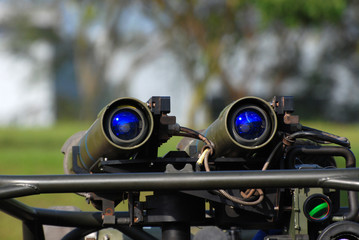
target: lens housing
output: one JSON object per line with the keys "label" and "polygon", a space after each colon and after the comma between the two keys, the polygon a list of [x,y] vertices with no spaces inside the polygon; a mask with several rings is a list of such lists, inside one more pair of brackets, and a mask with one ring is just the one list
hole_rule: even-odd
{"label": "lens housing", "polygon": [[264,142],[268,136],[271,127],[271,123],[267,113],[261,108],[257,106],[249,105],[248,106],[244,106],[235,111],[232,115],[231,124],[231,135],[237,142],[246,146],[251,146],[258,145]]}
{"label": "lens housing", "polygon": [[306,199],[303,205],[303,207],[304,213],[308,220],[312,222],[322,222],[327,220],[331,217],[332,209],[333,208],[331,200],[325,195],[321,194],[313,194]]}
{"label": "lens housing", "polygon": [[332,238],[330,239],[337,240],[359,240],[359,236],[355,235],[351,233],[347,233],[343,232],[345,233],[340,233],[335,236]]}
{"label": "lens housing", "polygon": [[108,142],[109,142],[117,148],[125,150],[128,150],[142,146],[149,138],[153,130],[153,116],[146,104],[133,98],[120,98],[111,103],[102,110],[100,114],[102,115],[102,130]]}
{"label": "lens housing", "polygon": [[355,222],[351,221],[339,221],[341,222],[337,222],[333,223],[326,227],[318,237],[317,240],[326,240],[330,239],[335,240],[359,240],[359,224]]}
{"label": "lens housing", "polygon": [[[224,108],[216,120],[206,129],[200,132],[214,143],[214,152],[212,157],[237,157],[249,151],[261,149],[269,144],[276,134],[278,121],[276,114],[270,104],[261,98],[253,97],[244,97],[230,104]],[[186,151],[189,156],[194,157],[200,153],[204,145],[201,141],[193,140],[178,148],[185,151]]]}
{"label": "lens housing", "polygon": [[149,126],[148,122],[143,113],[143,112],[134,107],[124,105],[126,106],[120,106],[115,109],[109,114],[108,123],[108,129],[109,137],[113,142],[122,146],[133,146],[142,141],[146,136],[147,131]]}
{"label": "lens housing", "polygon": [[92,126],[86,131],[76,144],[79,148],[78,161],[77,165],[86,170],[94,172],[98,171],[95,166],[98,159],[101,158],[105,158],[109,160],[116,159],[126,159],[137,153],[150,139],[152,135],[154,126],[153,116],[146,103],[143,102],[134,98],[119,98],[110,103],[101,110]]}
{"label": "lens housing", "polygon": [[262,99],[254,97],[246,97],[239,100],[232,104],[232,105],[228,111],[228,115],[226,121],[226,129],[235,144],[241,148],[248,149],[257,149],[266,146],[273,138],[276,132],[277,126],[277,118],[275,112],[269,104]]}

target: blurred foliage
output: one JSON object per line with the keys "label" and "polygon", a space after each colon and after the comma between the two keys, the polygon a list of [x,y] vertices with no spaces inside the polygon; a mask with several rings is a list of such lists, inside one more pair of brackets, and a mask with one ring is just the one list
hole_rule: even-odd
{"label": "blurred foliage", "polygon": [[286,24],[290,26],[294,26],[311,24],[312,25],[330,22],[338,23],[341,20],[343,12],[347,6],[347,0],[325,0],[327,1],[319,0],[273,0],[269,1],[263,0],[255,0],[254,2],[256,6],[260,11],[262,15],[264,22],[278,21],[279,20]]}
{"label": "blurred foliage", "polygon": [[[114,96],[127,95],[127,89],[137,71],[150,63],[165,50],[174,54],[176,60],[183,70],[193,90],[190,97],[189,122],[194,124],[196,112],[204,108],[208,120],[217,115],[217,111],[230,102],[246,95],[259,93],[265,98],[282,93],[292,78],[298,78],[304,90],[297,94],[300,101],[310,101],[320,103],[322,109],[337,107],[332,101],[337,86],[330,72],[334,65],[343,66],[350,76],[357,74],[359,46],[358,15],[358,2],[346,0],[304,0],[300,1],[290,0],[246,0],[208,1],[195,0],[183,1],[120,1],[109,0],[105,1],[50,1],[47,6],[53,10],[58,19],[55,24],[42,25],[34,24],[30,11],[20,9],[7,24],[6,28],[11,37],[14,49],[25,52],[34,41],[41,39],[50,43],[56,49],[53,65],[54,75],[58,85],[71,83],[79,97],[68,100],[63,96],[57,96],[57,110],[61,118],[61,113],[76,114],[72,107],[80,110],[81,119],[93,119],[101,106]],[[118,49],[126,46],[130,49],[141,50],[133,57],[125,75],[118,79],[118,87],[107,86],[108,69],[115,57]],[[123,28],[126,24],[125,16],[134,9],[155,27],[149,32],[142,32],[131,29],[129,34]],[[317,65],[309,70],[303,69],[303,48],[305,44],[316,44]],[[77,15],[71,22],[67,22],[63,10],[67,7]],[[65,24],[71,24],[74,33],[64,34]],[[349,109],[355,109],[359,104],[359,99],[354,99]],[[43,6],[34,0],[31,11]],[[262,63],[266,51],[274,55]],[[220,86],[215,92],[209,90],[214,83]],[[71,69],[72,73],[61,75],[65,68]],[[342,116],[338,114],[328,114],[327,117]],[[156,45],[151,47],[146,46],[152,41]],[[326,95],[322,95],[324,83]],[[242,67],[235,61],[242,61]],[[323,45],[326,50],[320,50]],[[253,91],[255,85],[257,90]]]}
{"label": "blurred foliage", "polygon": [[30,21],[29,23],[28,17],[20,15],[9,23],[7,31],[10,31],[13,36],[11,46],[13,51],[19,53],[28,51],[29,43],[34,42],[39,39],[47,41],[53,43],[57,43],[60,41],[58,33],[55,29],[43,27],[34,26]]}
{"label": "blurred foliage", "polygon": [[[229,102],[252,93],[250,89],[254,78],[265,78],[263,87],[268,89],[265,97],[282,94],[281,90],[291,77],[299,77],[304,89],[297,98],[301,102],[318,102],[323,110],[331,107],[330,100],[331,92],[335,91],[333,80],[326,71],[329,65],[344,58],[351,59],[358,45],[358,35],[353,38],[357,45],[347,44],[350,40],[346,38],[344,13],[352,5],[348,5],[349,1],[341,0],[331,0],[327,1],[317,0],[305,0],[301,1],[287,0],[262,0],[250,1],[230,0],[225,2],[219,1],[188,1],[180,4],[176,4],[158,0],[160,13],[166,15],[166,23],[159,21],[160,28],[171,37],[169,44],[171,49],[175,51],[185,66],[194,89],[191,104],[189,122],[194,122],[196,112],[200,109],[206,108],[207,119],[211,119],[219,113],[215,109],[221,109]],[[318,34],[324,34],[328,26],[336,35],[340,40],[334,41],[332,46],[322,55],[316,56],[319,60],[317,68],[312,69],[310,74],[303,71],[301,63],[303,57],[301,35],[314,29],[318,29]],[[261,38],[263,34],[268,34],[268,41],[276,40],[279,46],[271,51],[278,51],[269,62],[264,64],[270,67],[260,76],[255,76],[262,66],[256,64],[262,56],[259,49],[266,41]],[[238,75],[234,76],[229,73],[233,70],[224,64],[223,59],[232,58],[239,47],[248,48],[247,66],[244,67],[245,71]],[[215,81],[220,82],[222,89],[213,96],[207,90],[208,86]],[[303,104],[307,112],[315,115],[319,113],[317,107],[310,109],[313,104]],[[345,46],[354,46],[345,54],[339,50],[341,44]],[[332,115],[321,112],[325,116],[338,120],[345,120],[337,118],[338,114]],[[293,39],[292,27],[296,27],[299,34]],[[204,74],[198,74],[198,68],[205,70]],[[329,61],[329,53],[336,58]],[[359,119],[355,112],[351,119]],[[149,16],[154,16],[153,12],[149,12]]]}

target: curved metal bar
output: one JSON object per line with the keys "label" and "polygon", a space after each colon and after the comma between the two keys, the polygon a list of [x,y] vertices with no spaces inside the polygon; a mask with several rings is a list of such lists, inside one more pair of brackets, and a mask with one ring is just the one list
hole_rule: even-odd
{"label": "curved metal bar", "polygon": [[6,198],[14,198],[23,196],[32,195],[36,194],[37,190],[35,186],[31,185],[23,184],[15,184],[17,185],[13,185],[5,186],[0,188],[0,194],[1,198],[5,199]]}
{"label": "curved metal bar", "polygon": [[[56,210],[52,209],[34,208],[20,202],[14,199],[8,199],[4,200],[0,200],[0,210],[22,221],[37,221],[42,224],[49,225],[69,227],[92,228],[98,227],[102,227],[103,221],[101,212],[92,212],[72,211]],[[128,212],[115,212],[116,220],[116,224],[121,225],[127,225],[130,223],[129,214]]]}
{"label": "curved metal bar", "polygon": [[347,148],[335,146],[309,146],[305,145],[307,146],[294,146],[289,148],[288,151],[288,157],[290,164],[291,162],[291,167],[294,167],[294,164],[295,156],[302,154],[309,155],[317,155],[336,156],[341,156],[345,158],[346,166],[346,168],[355,168],[356,166],[356,161],[355,156],[351,150]]}
{"label": "curved metal bar", "polygon": [[11,216],[23,221],[33,221],[37,219],[37,213],[35,209],[14,199],[7,199],[3,200],[0,200],[0,210]]}
{"label": "curved metal bar", "polygon": [[[356,167],[356,161],[355,156],[351,150],[347,148],[335,146],[294,146],[289,149],[288,157],[289,159],[289,163],[293,165],[295,160],[295,156],[302,154],[311,156],[315,155],[336,156],[340,156],[344,157],[346,164],[347,169]],[[358,194],[354,191],[348,191],[348,195],[349,211],[344,214],[341,219],[335,216],[335,218],[339,220],[354,220],[355,218],[359,218]],[[359,186],[359,182],[355,181],[344,175],[343,174],[343,178],[337,179],[325,179],[322,184],[327,185],[332,188],[341,189],[340,186],[344,185],[348,185]],[[354,188],[349,190],[355,190]]]}
{"label": "curved metal bar", "polygon": [[[327,187],[345,190],[350,190],[359,191],[359,185],[352,182],[359,182],[359,169],[355,168],[349,168],[347,169],[293,170],[244,171],[224,171],[208,172],[182,173],[130,173],[108,174],[90,174],[68,175],[42,175],[20,176],[0,176],[0,199],[13,197],[12,192],[18,196],[18,191],[14,191],[12,187],[29,187],[25,191],[27,195],[46,193],[96,192],[107,192],[114,193],[123,191],[184,190],[201,190],[205,189],[210,190],[221,188],[263,188],[283,187],[284,188],[319,187]],[[326,182],[324,186],[325,179],[350,180],[350,183],[345,181],[337,182]]]}

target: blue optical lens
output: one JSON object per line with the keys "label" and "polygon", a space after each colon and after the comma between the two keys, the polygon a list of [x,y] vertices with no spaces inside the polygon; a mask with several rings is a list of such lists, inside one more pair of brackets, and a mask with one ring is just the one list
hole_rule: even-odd
{"label": "blue optical lens", "polygon": [[133,111],[132,111],[128,109],[122,109],[124,110],[120,110],[115,114],[114,114],[111,120],[111,129],[112,131],[119,139],[124,140],[130,140],[136,138],[140,133],[142,129],[141,122],[139,115]]}
{"label": "blue optical lens", "polygon": [[254,140],[262,135],[265,130],[266,127],[265,120],[264,116],[259,112],[255,110],[250,109],[246,109],[244,110],[239,112],[236,117],[235,120],[235,129],[238,135],[244,139],[249,140]]}

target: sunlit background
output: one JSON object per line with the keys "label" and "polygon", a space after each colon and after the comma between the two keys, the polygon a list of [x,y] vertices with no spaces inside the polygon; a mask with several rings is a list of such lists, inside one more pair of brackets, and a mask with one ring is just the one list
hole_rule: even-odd
{"label": "sunlit background", "polygon": [[294,1],[281,0],[269,1],[121,1],[0,1],[0,103],[0,125],[37,126],[50,126],[63,119],[86,120],[93,119],[101,107],[114,98],[126,96],[136,97],[145,102],[153,95],[167,95],[172,97],[172,112],[181,122],[194,126],[203,125],[215,117],[220,109],[231,101],[247,95],[255,95],[269,100],[275,95],[295,95],[298,112],[308,118],[320,118],[338,121],[358,121],[359,115],[359,68],[358,51],[359,27],[359,4],[355,1],[336,0]]}
{"label": "sunlit background", "polygon": [[[257,96],[270,101],[274,95],[290,95],[295,97],[295,112],[303,120],[337,134],[348,134],[355,139],[359,120],[359,1],[350,0],[311,0],[306,1],[284,0],[250,0],[144,1],[129,1],[107,0],[102,1],[2,0],[0,6],[0,148],[1,174],[25,174],[62,173],[60,146],[74,132],[87,129],[102,107],[117,97],[134,97],[146,102],[151,96],[171,96],[171,115],[175,115],[180,124],[196,128],[202,128],[215,119],[222,108],[232,101],[247,95]],[[17,239],[19,233],[13,237],[5,228],[0,228],[0,234],[8,234],[8,239]],[[11,221],[6,219],[2,213],[0,221]],[[30,203],[43,203],[29,199]]]}

